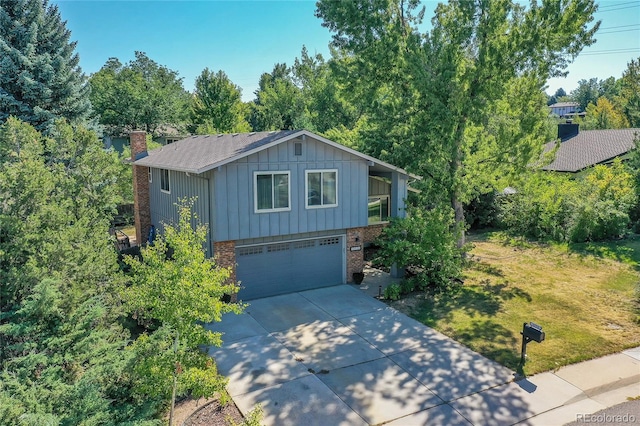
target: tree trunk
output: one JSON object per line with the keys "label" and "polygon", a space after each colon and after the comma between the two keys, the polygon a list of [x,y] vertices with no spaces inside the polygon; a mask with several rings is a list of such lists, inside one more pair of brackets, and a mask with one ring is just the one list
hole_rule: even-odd
{"label": "tree trunk", "polygon": [[455,222],[459,229],[460,235],[457,242],[457,246],[460,250],[465,244],[465,229],[464,231],[465,219],[463,205],[458,196],[457,191],[453,191],[451,203],[454,210],[454,214]]}
{"label": "tree trunk", "polygon": [[[462,165],[462,155],[461,148],[463,144],[464,126],[463,124],[459,124],[456,129],[456,136],[454,141],[453,154],[450,165],[451,178],[454,183],[454,186],[451,190],[451,205],[454,210],[454,218],[457,229],[460,233],[457,243],[457,246],[460,250],[465,244],[465,221],[463,205],[460,199],[460,192],[459,173],[461,173]],[[463,122],[467,121],[465,117],[462,121]]]}
{"label": "tree trunk", "polygon": [[179,341],[179,332],[176,332],[176,335],[174,343],[174,361],[175,359],[173,377],[172,392],[171,403],[169,417],[169,426],[173,426],[173,421],[175,406],[176,395],[177,383],[179,364],[177,358],[178,347]]}

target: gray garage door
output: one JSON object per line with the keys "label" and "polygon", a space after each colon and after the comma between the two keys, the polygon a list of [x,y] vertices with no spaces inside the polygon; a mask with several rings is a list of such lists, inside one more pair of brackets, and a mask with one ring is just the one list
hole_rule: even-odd
{"label": "gray garage door", "polygon": [[239,299],[246,300],[335,285],[343,283],[343,236],[337,236],[314,239],[240,247],[236,249],[237,279],[241,281],[242,288],[238,295]]}

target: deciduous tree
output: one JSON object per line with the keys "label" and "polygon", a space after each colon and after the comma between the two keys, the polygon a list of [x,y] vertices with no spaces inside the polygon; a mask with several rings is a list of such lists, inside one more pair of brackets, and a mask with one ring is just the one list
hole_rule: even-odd
{"label": "deciduous tree", "polygon": [[304,114],[304,105],[300,93],[300,89],[293,83],[290,68],[283,63],[275,65],[272,72],[262,74],[259,83],[259,87],[255,93],[256,97],[252,104],[250,123],[254,131],[275,130],[293,129],[305,127],[302,121]]}
{"label": "deciduous tree", "polygon": [[222,70],[214,73],[207,68],[195,80],[195,92],[192,100],[191,113],[191,131],[198,134],[230,133],[249,132],[250,126],[246,119],[248,108],[241,100],[241,88],[234,84]]}
{"label": "deciduous tree", "polygon": [[631,127],[638,128],[640,127],[640,58],[638,58],[630,61],[620,80],[620,103],[629,122]]}
{"label": "deciduous tree", "polygon": [[108,134],[116,135],[126,130],[141,129],[154,133],[163,125],[181,128],[186,122],[190,97],[183,87],[182,81],[177,72],[156,63],[143,52],[135,52],[136,59],[124,65],[116,58],[110,58],[102,68],[90,77],[91,93],[91,101],[100,118],[100,123],[105,125]]}
{"label": "deciduous tree", "polygon": [[159,322],[160,327],[139,337],[134,346],[140,358],[136,368],[138,375],[138,391],[142,394],[172,398],[172,410],[176,395],[190,394],[196,398],[213,396],[217,392],[223,392],[227,381],[218,375],[215,364],[211,358],[201,350],[201,345],[221,345],[221,335],[205,328],[203,324],[221,320],[223,314],[229,312],[239,313],[241,305],[223,302],[223,297],[235,294],[238,290],[237,285],[229,280],[230,274],[229,269],[218,267],[213,259],[207,258],[203,246],[206,240],[206,226],[198,224],[194,228],[192,224],[197,221],[191,211],[192,203],[184,200],[179,206],[179,221],[176,226],[166,225],[164,233],[154,244],[142,249],[142,260],[132,257],[127,258],[126,262],[130,267],[131,285],[124,289],[122,294],[129,311],[134,313],[137,318]]}
{"label": "deciduous tree", "polygon": [[561,75],[568,64],[585,46],[591,44],[599,24],[590,26],[597,5],[591,0],[533,2],[528,9],[519,3],[508,0],[453,1],[437,6],[430,31],[422,34],[418,29],[423,14],[418,1],[381,0],[374,2],[363,1],[341,2],[319,1],[317,14],[334,33],[333,44],[352,55],[351,75],[367,88],[365,93],[371,107],[385,114],[375,113],[371,123],[379,128],[371,136],[368,148],[425,177],[424,183],[431,186],[434,202],[443,193],[455,211],[456,223],[464,223],[462,204],[477,192],[487,191],[496,177],[523,168],[538,155],[543,141],[545,114],[541,113],[546,102],[541,92],[548,77]]}

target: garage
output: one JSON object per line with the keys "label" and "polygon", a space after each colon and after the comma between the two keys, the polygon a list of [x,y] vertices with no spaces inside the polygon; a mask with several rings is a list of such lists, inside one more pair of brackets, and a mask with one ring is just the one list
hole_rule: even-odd
{"label": "garage", "polygon": [[242,287],[237,297],[242,300],[249,300],[258,298],[331,286],[344,283],[345,260],[344,249],[344,236],[331,236],[320,238],[281,242],[275,242],[268,244],[241,246],[236,248],[237,278],[241,283]]}

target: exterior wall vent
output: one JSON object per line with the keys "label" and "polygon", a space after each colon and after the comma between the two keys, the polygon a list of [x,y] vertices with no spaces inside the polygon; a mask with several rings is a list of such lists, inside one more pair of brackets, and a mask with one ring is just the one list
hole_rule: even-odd
{"label": "exterior wall vent", "polygon": [[301,156],[302,154],[302,143],[297,142],[295,143],[294,144],[294,152],[295,156]]}

